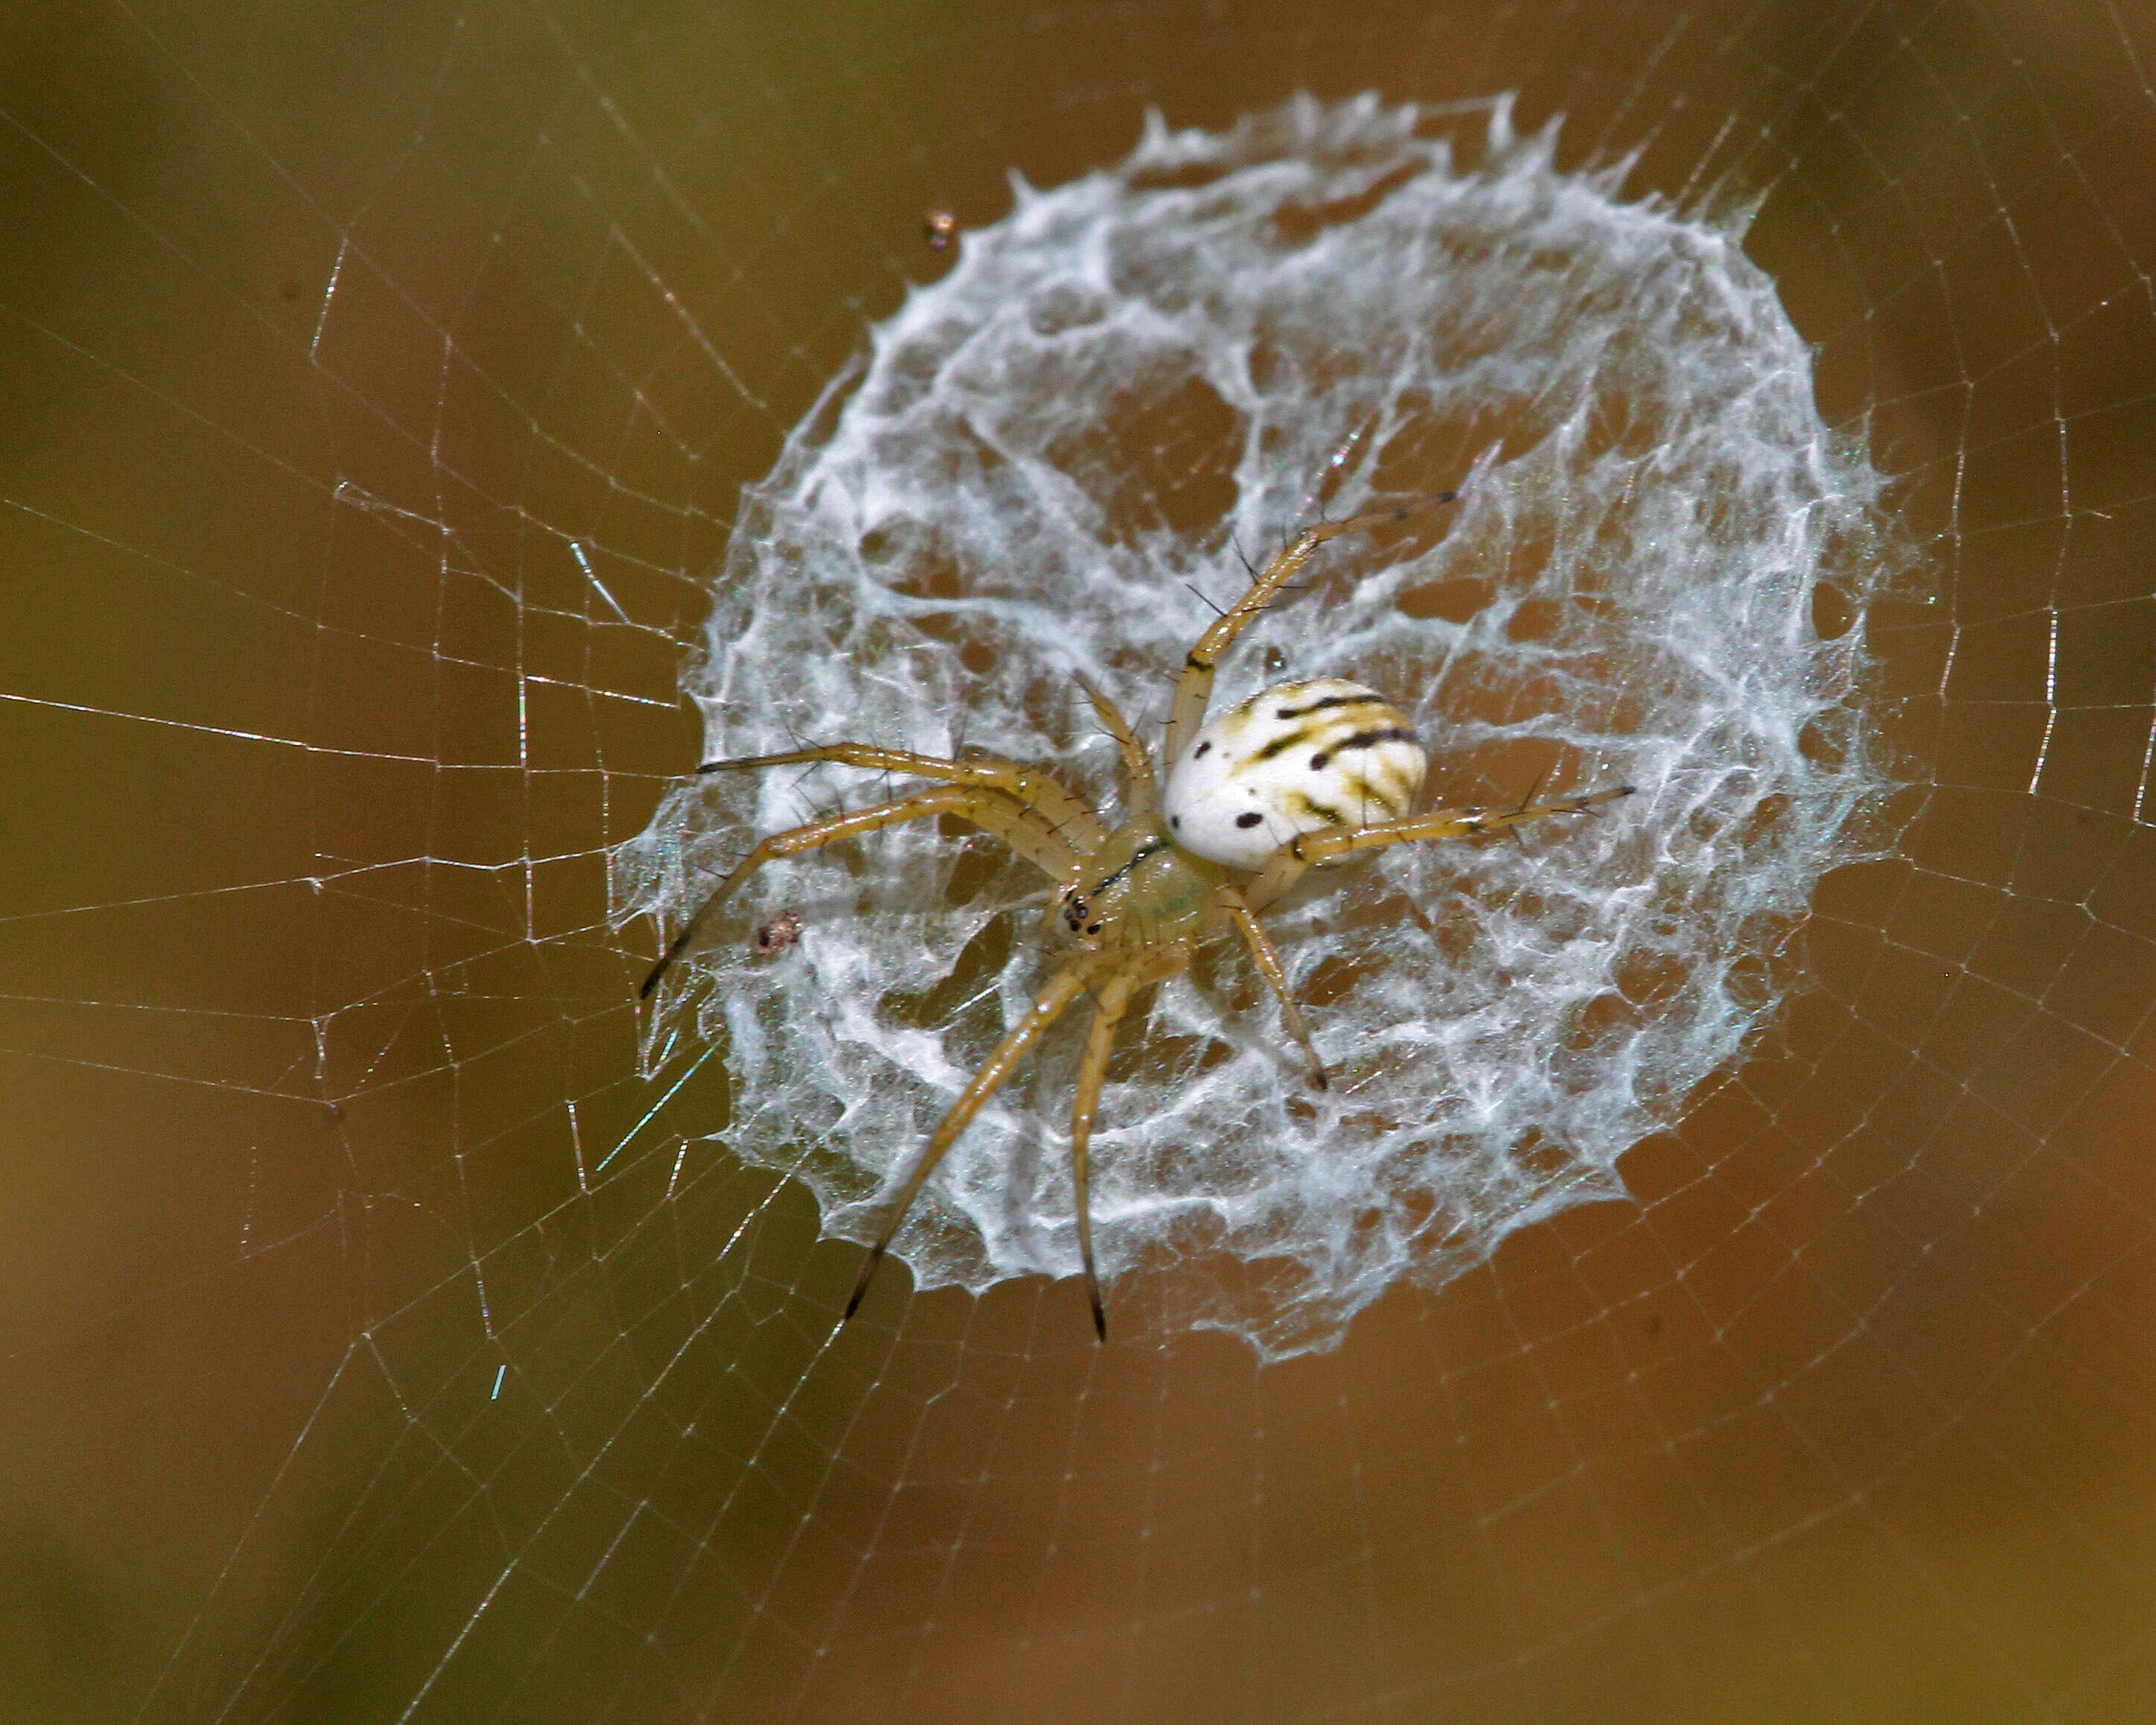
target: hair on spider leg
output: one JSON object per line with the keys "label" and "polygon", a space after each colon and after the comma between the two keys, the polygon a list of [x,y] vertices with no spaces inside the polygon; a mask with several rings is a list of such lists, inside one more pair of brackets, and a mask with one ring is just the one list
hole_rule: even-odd
{"label": "hair on spider leg", "polygon": [[1227,613],[1193,583],[1185,580],[1182,584],[1218,616],[1225,616]]}
{"label": "hair on spider leg", "polygon": [[[1529,791],[1515,808],[1514,813],[1523,811],[1534,802],[1553,769],[1554,762],[1544,766]],[[1530,850],[1519,826],[1514,825],[1506,829],[1524,853]]]}
{"label": "hair on spider leg", "polygon": [[[1186,581],[1182,583],[1197,597],[1219,618],[1226,618],[1229,614],[1229,609],[1219,606],[1193,583]],[[1239,614],[1246,619],[1257,617],[1285,608],[1282,604],[1269,602],[1258,606],[1242,608]],[[1279,590],[1283,594],[1301,593],[1308,590],[1307,584],[1282,586]]]}

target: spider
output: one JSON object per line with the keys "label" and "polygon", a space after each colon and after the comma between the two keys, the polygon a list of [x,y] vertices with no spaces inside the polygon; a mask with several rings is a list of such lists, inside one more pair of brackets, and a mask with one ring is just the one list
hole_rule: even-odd
{"label": "spider", "polygon": [[856,1280],[840,1322],[850,1318],[924,1183],[985,1101],[1040,1036],[1087,989],[1096,1001],[1073,1101],[1070,1150],[1077,1236],[1096,1335],[1105,1343],[1107,1322],[1091,1241],[1088,1153],[1113,1037],[1135,992],[1185,970],[1199,945],[1238,934],[1274,995],[1317,1089],[1332,1081],[1258,916],[1311,870],[1384,845],[1509,829],[1547,815],[1578,813],[1630,793],[1629,785],[1496,811],[1467,806],[1413,814],[1427,763],[1401,712],[1367,686],[1329,677],[1276,684],[1207,721],[1214,669],[1227,648],[1331,538],[1395,522],[1425,506],[1455,501],[1451,491],[1419,503],[1307,527],[1287,542],[1189,649],[1177,681],[1163,751],[1165,788],[1134,731],[1102,690],[1078,680],[1122,758],[1126,819],[1113,829],[1047,771],[984,753],[954,760],[851,742],[701,764],[700,773],[826,762],[927,779],[936,787],[763,837],[692,913],[640,987],[647,999],[724,903],[764,863],[905,821],[952,814],[998,838],[1057,883],[1043,932],[1064,957],[1030,1008],[968,1084],[906,1171]]}

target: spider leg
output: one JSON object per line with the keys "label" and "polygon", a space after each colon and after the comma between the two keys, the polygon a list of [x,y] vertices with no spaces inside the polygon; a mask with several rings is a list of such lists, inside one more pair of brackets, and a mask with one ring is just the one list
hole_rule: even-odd
{"label": "spider leg", "polygon": [[1301,1010],[1291,995],[1278,955],[1245,899],[1230,886],[1220,889],[1217,896],[1242,933],[1255,963],[1280,1003],[1285,1024],[1301,1048],[1308,1061],[1315,1088],[1330,1089],[1329,1073],[1317,1051]]}
{"label": "spider leg", "polygon": [[1158,793],[1152,763],[1134,731],[1103,691],[1081,674],[1076,677],[1106,731],[1117,744],[1125,770],[1127,783],[1127,819],[1151,820],[1158,809]]}
{"label": "spider leg", "polygon": [[1171,771],[1204,722],[1218,660],[1251,619],[1264,611],[1276,594],[1306,567],[1321,544],[1342,534],[1378,527],[1401,520],[1422,508],[1455,501],[1457,493],[1447,492],[1411,504],[1335,522],[1322,522],[1302,530],[1266,563],[1242,598],[1219,617],[1189,651],[1177,684],[1163,757]]}
{"label": "spider leg", "polygon": [[1050,828],[1070,833],[1080,850],[1097,848],[1104,832],[1094,811],[1046,772],[1001,757],[983,755],[961,761],[855,742],[841,742],[768,755],[711,761],[698,765],[698,773],[824,762],[924,778],[945,783],[973,786],[1000,791],[1036,814]]}
{"label": "spider leg", "polygon": [[1139,976],[1119,970],[1098,989],[1098,1002],[1081,1065],[1072,1115],[1071,1154],[1077,1234],[1090,1304],[1098,1340],[1106,1340],[1106,1317],[1092,1250],[1090,1209],[1089,1147],[1115,1031]]}
{"label": "spider leg", "polygon": [[1633,793],[1635,788],[1628,785],[1496,812],[1476,809],[1447,809],[1348,830],[1305,834],[1280,847],[1241,891],[1241,897],[1252,912],[1263,910],[1283,896],[1307,869],[1337,862],[1353,853],[1412,841],[1460,837],[1507,829],[1545,816],[1578,813]]}
{"label": "spider leg", "polygon": [[952,1106],[916,1160],[893,1204],[886,1223],[871,1247],[843,1312],[841,1322],[853,1317],[875,1271],[927,1179],[985,1101],[1008,1076],[1021,1055],[1086,988],[1087,966],[1082,958],[1060,969],[1043,989],[1026,1014],[1006,1036]]}
{"label": "spider leg", "polygon": [[1097,1338],[1106,1340],[1105,1312],[1092,1252],[1090,1204],[1090,1142],[1116,1029],[1135,988],[1179,973],[1190,962],[1190,947],[1180,941],[1106,957],[1109,967],[1106,982],[1095,983],[1098,1004],[1081,1065],[1073,1110],[1071,1150],[1077,1233]]}
{"label": "spider leg", "polygon": [[648,998],[672,965],[693,945],[708,919],[752,874],[767,862],[901,822],[948,813],[968,820],[998,838],[1056,879],[1075,869],[1081,854],[1044,817],[996,789],[960,785],[923,792],[767,836],[711,892],[672,941],[639,988],[639,998]]}

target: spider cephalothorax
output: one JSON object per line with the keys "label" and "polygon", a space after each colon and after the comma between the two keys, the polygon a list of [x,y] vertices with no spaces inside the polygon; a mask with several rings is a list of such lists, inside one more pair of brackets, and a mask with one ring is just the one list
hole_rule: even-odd
{"label": "spider cephalothorax", "polygon": [[1147,753],[1111,701],[1088,682],[1085,689],[1121,752],[1126,778],[1124,823],[1113,829],[1046,772],[991,756],[954,760],[850,742],[703,764],[700,772],[825,762],[915,776],[938,787],[763,838],[690,917],[641,987],[646,997],[695,942],[712,913],[762,863],[901,821],[951,813],[1000,839],[1060,884],[1044,930],[1062,960],[1034,1004],[952,1104],[900,1184],[844,1309],[850,1318],[919,1190],[942,1156],[1038,1036],[1088,988],[1097,1001],[1074,1099],[1071,1148],[1078,1238],[1096,1333],[1105,1341],[1106,1319],[1091,1250],[1087,1152],[1115,1029],[1136,989],[1184,970],[1199,945],[1238,933],[1274,994],[1319,1088],[1330,1084],[1276,954],[1257,919],[1306,871],[1385,845],[1506,829],[1548,814],[1579,812],[1630,793],[1625,786],[1496,812],[1466,807],[1413,814],[1426,762],[1399,711],[1363,685],[1328,678],[1275,685],[1206,722],[1210,690],[1219,655],[1330,537],[1401,520],[1413,506],[1306,528],[1279,552],[1190,649],[1178,681],[1162,757],[1169,770],[1163,795]]}

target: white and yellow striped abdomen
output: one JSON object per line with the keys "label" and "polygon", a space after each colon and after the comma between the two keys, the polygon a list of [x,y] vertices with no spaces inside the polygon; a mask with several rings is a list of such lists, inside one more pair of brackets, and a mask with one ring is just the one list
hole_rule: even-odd
{"label": "white and yellow striped abdomen", "polygon": [[1427,760],[1399,711],[1368,687],[1333,678],[1274,685],[1209,721],[1179,761],[1170,763],[1163,809],[1173,840],[1199,856],[1236,869],[1255,870],[1281,845],[1299,834],[1360,827],[1406,816],[1424,780]]}

